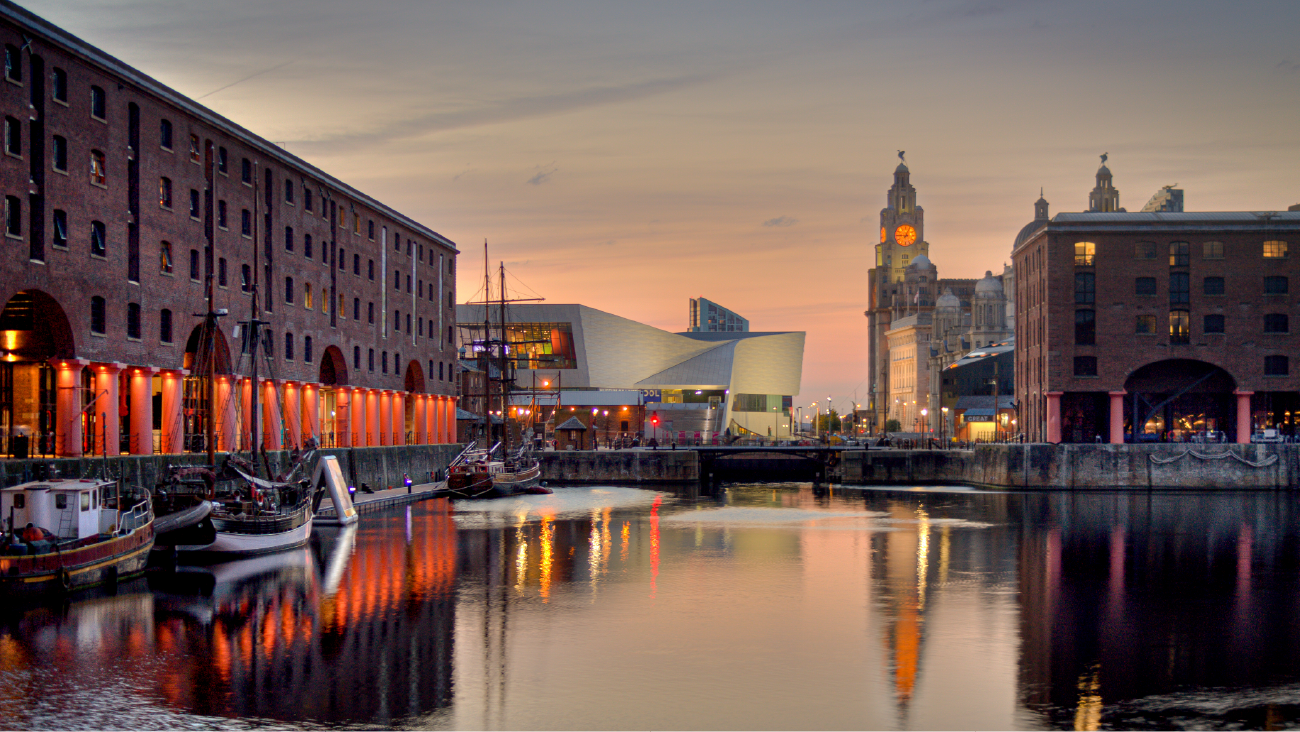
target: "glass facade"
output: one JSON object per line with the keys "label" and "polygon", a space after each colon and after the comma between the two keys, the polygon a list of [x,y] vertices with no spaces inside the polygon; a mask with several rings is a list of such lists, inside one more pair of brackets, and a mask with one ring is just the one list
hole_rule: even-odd
{"label": "glass facade", "polygon": [[577,364],[571,323],[515,323],[506,325],[507,330],[506,339],[510,344],[510,356],[514,360],[516,368],[521,370],[538,369],[577,369]]}

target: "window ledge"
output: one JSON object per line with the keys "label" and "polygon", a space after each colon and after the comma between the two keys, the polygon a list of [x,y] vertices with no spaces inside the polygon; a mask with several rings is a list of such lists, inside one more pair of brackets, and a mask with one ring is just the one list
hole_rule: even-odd
{"label": "window ledge", "polygon": [[93,259],[101,260],[102,261],[106,261],[107,259],[106,255],[100,254],[91,253],[90,256]]}
{"label": "window ledge", "polygon": [[24,159],[21,154],[17,154],[6,150],[5,153],[6,156],[20,160]]}
{"label": "window ledge", "polygon": [[105,183],[101,183],[93,181],[90,181],[90,185],[106,190],[108,189],[108,185]]}
{"label": "window ledge", "polygon": [[51,167],[52,172],[62,175],[66,177],[69,175],[68,170],[65,168],[61,169],[56,167]]}
{"label": "window ledge", "polygon": [[170,212],[174,212],[172,207],[160,203],[160,209]]}
{"label": "window ledge", "polygon": [[170,277],[174,277],[174,273],[170,271],[164,271],[160,270],[159,275],[160,273],[160,276]]}
{"label": "window ledge", "polygon": [[128,342],[141,342],[142,339],[138,337],[134,337],[128,336],[127,339]]}
{"label": "window ledge", "polygon": [[29,263],[32,264],[40,265],[44,266],[46,264],[45,260],[29,258]]}
{"label": "window ledge", "polygon": [[60,105],[64,107],[69,107],[70,105],[68,101],[59,99],[55,97],[51,97],[51,100],[55,103]]}
{"label": "window ledge", "polygon": [[109,123],[106,118],[97,116],[93,113],[89,115],[92,120],[105,124]]}
{"label": "window ledge", "polygon": [[159,148],[163,151],[169,153],[173,153],[174,155],[174,149],[166,146],[160,145]]}
{"label": "window ledge", "polygon": [[6,239],[20,242],[24,241],[23,235],[16,235],[12,233],[6,232],[5,237]]}
{"label": "window ledge", "polygon": [[108,334],[92,331],[91,331],[89,336],[96,338],[106,338]]}

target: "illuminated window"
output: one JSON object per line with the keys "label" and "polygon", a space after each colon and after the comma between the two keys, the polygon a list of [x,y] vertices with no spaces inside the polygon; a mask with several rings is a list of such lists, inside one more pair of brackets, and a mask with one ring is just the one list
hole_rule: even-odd
{"label": "illuminated window", "polygon": [[1170,344],[1186,344],[1190,342],[1190,315],[1188,310],[1171,310],[1169,315],[1170,339]]}
{"label": "illuminated window", "polygon": [[1266,258],[1284,258],[1288,256],[1287,251],[1287,243],[1284,241],[1267,241],[1263,243],[1263,256]]}
{"label": "illuminated window", "polygon": [[172,245],[169,241],[160,241],[160,272],[169,274],[173,272],[174,267]]}
{"label": "illuminated window", "polygon": [[1184,267],[1188,266],[1190,245],[1186,242],[1175,241],[1170,243],[1169,248],[1169,253],[1170,259],[1169,263],[1171,267]]}
{"label": "illuminated window", "polygon": [[1075,266],[1093,266],[1095,258],[1095,243],[1089,242],[1077,242],[1075,245]]}
{"label": "illuminated window", "polygon": [[1154,335],[1156,332],[1156,316],[1147,314],[1145,315],[1136,315],[1135,334],[1143,334]]}
{"label": "illuminated window", "polygon": [[190,160],[195,163],[199,163],[201,160],[200,145],[200,140],[197,134],[190,134]]}
{"label": "illuminated window", "polygon": [[97,150],[92,150],[90,154],[91,158],[91,164],[90,179],[92,184],[102,186],[106,186],[106,166],[104,153]]}
{"label": "illuminated window", "polygon": [[166,177],[161,177],[159,185],[159,201],[161,207],[169,209],[172,207],[172,180]]}
{"label": "illuminated window", "polygon": [[314,306],[312,285],[309,283],[304,283],[304,307],[311,310]]}

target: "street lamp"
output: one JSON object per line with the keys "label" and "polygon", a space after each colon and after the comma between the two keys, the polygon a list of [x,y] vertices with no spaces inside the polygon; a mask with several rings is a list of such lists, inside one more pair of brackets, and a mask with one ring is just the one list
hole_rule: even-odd
{"label": "street lamp", "polygon": [[922,418],[922,432],[928,434],[928,408],[922,408],[920,413]]}
{"label": "street lamp", "polygon": [[940,442],[946,445],[945,439],[946,433],[946,427],[948,411],[948,407],[941,407],[942,417],[940,435]]}

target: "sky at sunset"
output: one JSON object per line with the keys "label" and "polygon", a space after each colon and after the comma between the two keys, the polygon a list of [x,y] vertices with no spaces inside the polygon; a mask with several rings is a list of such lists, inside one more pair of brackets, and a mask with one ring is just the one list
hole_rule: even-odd
{"label": "sky at sunset", "polygon": [[1007,0],[812,3],[342,2],[331,0],[28,0],[21,5],[446,236],[461,247],[460,302],[480,288],[483,240],[527,288],[555,303],[580,303],[675,332],[686,329],[689,297],[704,296],[747,317],[755,331],[807,330],[801,404],[832,395],[839,408],[867,399],[865,282],[898,149],[906,151],[934,260],[942,277],[977,277],[1008,262],[1012,237],[1030,218],[1041,186],[1053,213],[1085,209],[1100,154],[1106,151],[1124,207],[1137,211],[1162,184],[1184,188],[1187,210],[1281,210],[1300,201],[1300,2],[1047,3]]}

